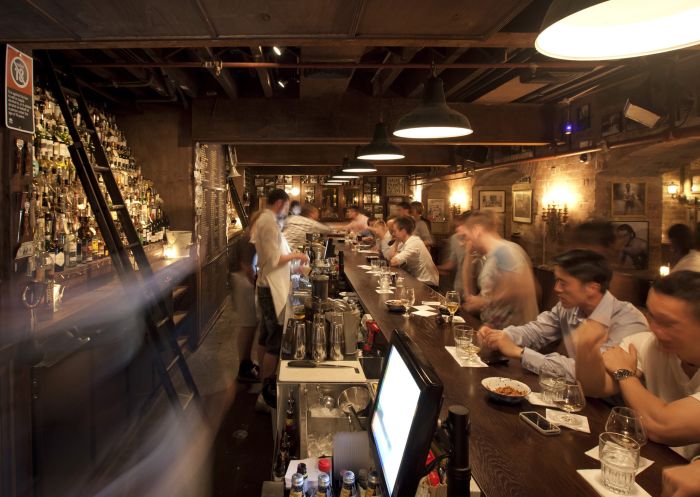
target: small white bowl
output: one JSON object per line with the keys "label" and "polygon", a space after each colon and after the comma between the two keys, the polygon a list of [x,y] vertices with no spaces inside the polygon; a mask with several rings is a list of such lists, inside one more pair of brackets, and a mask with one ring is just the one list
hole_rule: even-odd
{"label": "small white bowl", "polygon": [[[487,391],[492,398],[502,402],[515,404],[520,402],[531,393],[531,389],[525,384],[516,380],[503,377],[490,377],[482,380],[481,384]],[[522,393],[519,395],[506,395],[498,392],[495,390],[502,387],[510,387]]]}

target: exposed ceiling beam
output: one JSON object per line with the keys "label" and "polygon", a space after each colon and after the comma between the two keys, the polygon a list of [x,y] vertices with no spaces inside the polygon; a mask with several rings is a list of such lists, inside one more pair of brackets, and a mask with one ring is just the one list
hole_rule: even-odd
{"label": "exposed ceiling beam", "polygon": [[[173,80],[180,90],[191,98],[198,97],[200,85],[196,78],[191,74],[183,70],[175,68],[163,68],[164,75],[172,80]],[[164,59],[157,54],[154,49],[144,49],[144,52],[155,62],[162,62]]]}
{"label": "exposed ceiling beam", "polygon": [[[403,68],[399,67],[395,67],[390,69],[379,69],[372,78],[373,92],[374,95],[384,94],[391,86],[396,79],[401,73]],[[406,63],[412,60],[415,55],[423,48],[421,47],[407,47],[401,49],[401,53],[389,52],[384,60],[386,64]]]}
{"label": "exposed ceiling beam", "polygon": [[[256,71],[264,94],[266,98],[273,98],[273,91],[270,74],[268,70],[263,68],[257,68]],[[262,47],[258,45],[259,46],[251,46],[250,48],[253,56],[253,60],[257,62],[264,62],[264,56]]]}
{"label": "exposed ceiling beam", "polygon": [[[197,99],[193,101],[193,115],[192,136],[194,141],[213,142],[225,142],[235,144],[263,144],[267,143],[298,144],[330,143],[347,145],[366,144],[370,138],[377,111],[375,99],[345,94],[344,98],[284,99],[275,100],[259,99],[216,100],[210,99]],[[459,139],[426,141],[416,140],[394,140],[402,145],[421,146],[432,144],[447,145],[506,144],[529,145],[543,145],[551,142],[553,129],[550,124],[553,118],[554,106],[512,104],[493,106],[452,102],[451,107],[468,116],[475,130],[474,134]],[[391,130],[400,117],[413,109],[420,102],[412,99],[384,99],[383,104],[385,122]]]}
{"label": "exposed ceiling beam", "polygon": [[[227,73],[225,69],[221,66],[216,67],[217,59],[210,48],[206,47],[204,48],[195,48],[194,51],[196,55],[200,58],[201,62],[207,64],[210,73],[223,89],[230,99],[236,99],[238,95],[237,88],[235,81],[231,75]],[[179,66],[169,63],[166,67],[179,67]]]}
{"label": "exposed ceiling beam", "polygon": [[477,39],[461,36],[423,36],[419,35],[378,37],[359,34],[354,36],[344,35],[316,35],[282,36],[244,35],[210,37],[188,37],[160,39],[156,38],[131,39],[83,39],[79,40],[57,39],[24,39],[20,40],[0,39],[3,42],[21,43],[29,49],[110,48],[176,48],[185,45],[192,47],[246,47],[258,45],[265,46],[376,46],[389,47],[402,46],[425,47],[489,47],[534,48],[534,42],[538,33],[530,33],[498,32],[485,39]]}
{"label": "exposed ceiling beam", "polygon": [[[423,93],[424,83],[430,73],[428,71],[419,75],[418,73],[412,73],[413,81],[411,85],[413,89],[406,94],[410,98],[417,98]],[[441,62],[444,64],[451,64],[459,60],[470,47],[460,47],[452,49],[448,55],[444,57]],[[435,69],[438,76],[447,68],[445,67],[436,67]]]}

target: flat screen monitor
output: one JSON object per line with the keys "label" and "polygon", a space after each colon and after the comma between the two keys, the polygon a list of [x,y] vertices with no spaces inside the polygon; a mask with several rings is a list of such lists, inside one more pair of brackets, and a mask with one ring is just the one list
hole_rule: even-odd
{"label": "flat screen monitor", "polygon": [[394,330],[390,348],[379,384],[376,398],[370,419],[369,437],[371,450],[381,477],[383,495],[390,497],[414,497],[423,470],[441,407],[443,386],[436,373],[416,345],[405,332]]}

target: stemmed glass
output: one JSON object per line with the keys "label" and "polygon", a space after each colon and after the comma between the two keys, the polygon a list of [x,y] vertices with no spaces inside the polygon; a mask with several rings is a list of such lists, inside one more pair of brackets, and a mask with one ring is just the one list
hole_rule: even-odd
{"label": "stemmed glass", "polygon": [[458,309],[460,304],[460,297],[458,292],[454,291],[447,291],[445,298],[445,304],[450,315],[450,322],[453,322],[454,315]]}
{"label": "stemmed glass", "polygon": [[567,414],[559,417],[562,422],[569,424],[577,424],[580,422],[569,414],[581,411],[586,406],[585,396],[580,382],[568,382],[555,392],[553,401],[557,407],[567,412]]}
{"label": "stemmed glass", "polygon": [[624,406],[618,406],[613,408],[605,424],[605,431],[617,433],[628,437],[636,441],[640,446],[644,446],[647,442],[647,435],[643,424],[641,418],[635,410]]}
{"label": "stemmed glass", "polygon": [[415,294],[413,288],[403,287],[400,292],[399,295],[401,302],[405,309],[405,312],[402,316],[406,318],[410,317],[409,311],[409,307],[413,305],[415,301]]}

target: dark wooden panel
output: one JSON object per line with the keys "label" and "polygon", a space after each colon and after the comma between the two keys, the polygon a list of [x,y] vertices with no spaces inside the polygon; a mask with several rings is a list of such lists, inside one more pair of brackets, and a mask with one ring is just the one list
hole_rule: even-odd
{"label": "dark wooden panel", "polygon": [[529,4],[531,0],[504,0],[496,2],[484,2],[480,0],[469,0],[456,2],[452,0],[425,1],[419,0],[369,0],[366,6],[357,32],[368,35],[408,35],[416,37],[455,36],[479,38],[484,37],[497,30]]}
{"label": "dark wooden panel", "polygon": [[[576,469],[592,469],[601,467],[598,462],[583,453],[596,445],[598,435],[603,429],[610,409],[601,401],[592,398],[582,413],[588,417],[591,430],[591,435],[564,429],[559,437],[544,437],[519,420],[518,413],[525,410],[536,410],[544,413],[544,409],[525,404],[513,406],[498,404],[489,401],[480,383],[483,378],[494,376],[505,376],[524,382],[535,390],[539,390],[537,376],[523,369],[517,361],[486,368],[461,368],[443,347],[454,344],[452,330],[448,324],[438,325],[433,317],[428,318],[413,316],[407,319],[396,313],[387,312],[384,302],[393,295],[380,295],[375,292],[377,279],[356,266],[367,262],[364,255],[345,251],[345,273],[367,311],[371,314],[387,337],[394,328],[406,330],[432,364],[444,385],[443,416],[450,405],[459,404],[469,407],[471,414],[470,462],[473,476],[487,496],[560,497],[564,488],[567,495],[596,496],[596,492],[576,473]],[[683,458],[664,446],[650,442],[641,450],[644,456],[656,462],[637,477],[637,482],[652,495],[660,495],[661,469],[665,466],[684,463]],[[416,302],[435,299],[435,292],[409,275],[405,275],[406,284],[416,289]],[[479,326],[476,319],[465,316],[473,326]]]}
{"label": "dark wooden panel", "polygon": [[61,25],[53,22],[44,16],[25,2],[3,2],[2,7],[2,15],[0,15],[0,37],[6,40],[41,39],[64,39],[71,40],[74,38],[69,31],[61,27]]}

